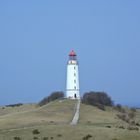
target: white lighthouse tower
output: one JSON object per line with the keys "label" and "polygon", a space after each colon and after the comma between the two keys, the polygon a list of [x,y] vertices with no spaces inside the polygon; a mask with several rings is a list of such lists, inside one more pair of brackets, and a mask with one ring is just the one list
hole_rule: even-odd
{"label": "white lighthouse tower", "polygon": [[79,84],[79,75],[78,64],[77,57],[76,53],[72,50],[69,55],[69,59],[67,65],[67,76],[66,91],[66,97],[70,99],[80,99]]}

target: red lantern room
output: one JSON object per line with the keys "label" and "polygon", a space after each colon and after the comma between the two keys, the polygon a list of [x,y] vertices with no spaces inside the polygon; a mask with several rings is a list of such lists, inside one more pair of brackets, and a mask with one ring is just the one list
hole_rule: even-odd
{"label": "red lantern room", "polygon": [[77,56],[75,52],[73,51],[75,50],[72,50],[69,55],[69,59],[72,60],[77,60]]}

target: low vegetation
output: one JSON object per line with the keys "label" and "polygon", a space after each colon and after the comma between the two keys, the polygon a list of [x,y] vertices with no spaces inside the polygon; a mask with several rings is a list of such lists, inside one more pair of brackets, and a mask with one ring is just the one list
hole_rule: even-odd
{"label": "low vegetation", "polygon": [[83,136],[83,140],[88,140],[93,137],[93,136],[89,134],[84,137]]}
{"label": "low vegetation", "polygon": [[48,140],[50,138],[46,137],[42,137],[44,138],[41,140]]}
{"label": "low vegetation", "polygon": [[21,103],[17,103],[19,104],[14,104],[6,105],[6,107],[18,107],[24,105]]}
{"label": "low vegetation", "polygon": [[50,96],[46,97],[39,102],[38,105],[41,106],[45,105],[50,102],[64,97],[64,93],[59,91],[55,92],[53,92]]}
{"label": "low vegetation", "polygon": [[33,140],[38,140],[40,138],[36,137],[33,137]]}
{"label": "low vegetation", "polygon": [[14,140],[23,140],[19,137],[14,137]]}
{"label": "low vegetation", "polygon": [[41,134],[40,133],[38,129],[37,129],[36,129],[31,132],[35,135]]}
{"label": "low vegetation", "polygon": [[[121,105],[117,105],[115,108],[118,112],[119,110],[119,114],[116,114],[117,117],[121,120],[127,123],[128,125],[127,129],[132,131],[132,130],[135,131],[139,131],[139,127],[140,125],[136,120],[136,114],[137,110],[134,108],[130,108],[124,109]],[[126,129],[124,126],[119,126],[118,128],[122,129]]]}
{"label": "low vegetation", "polygon": [[125,113],[125,109],[123,108],[121,104],[118,104],[113,107],[116,111],[123,113]]}
{"label": "low vegetation", "polygon": [[103,92],[88,92],[84,94],[82,99],[82,103],[90,105],[96,106],[100,109],[105,111],[105,106],[113,106],[113,102],[109,96],[108,97],[107,93]]}
{"label": "low vegetation", "polygon": [[134,126],[130,126],[126,129],[131,130],[139,131],[139,128]]}

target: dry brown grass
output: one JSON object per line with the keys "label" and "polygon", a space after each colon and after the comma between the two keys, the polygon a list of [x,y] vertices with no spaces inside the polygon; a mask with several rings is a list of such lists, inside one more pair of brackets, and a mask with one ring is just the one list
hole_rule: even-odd
{"label": "dry brown grass", "polygon": [[43,124],[65,124],[70,122],[73,116],[74,109],[75,103],[75,101],[71,100],[63,100],[61,101],[55,101],[49,104],[39,108],[35,109],[31,111],[26,111],[15,113],[10,113],[6,115],[0,116],[0,129],[4,129],[17,128],[31,126]]}
{"label": "dry brown grass", "polygon": [[[36,108],[31,111],[16,112],[2,116],[0,116],[0,140],[13,140],[14,137],[19,137],[23,140],[33,140],[34,136],[32,132],[36,129],[40,132],[36,137],[37,137],[41,140],[45,137],[51,139],[52,136],[54,140],[81,140],[88,135],[90,135],[93,137],[88,140],[105,140],[103,139],[112,140],[140,140],[140,131],[130,130],[126,129],[127,127],[128,124],[117,118],[115,114],[119,113],[112,108],[107,106],[106,111],[99,110],[98,108],[92,106],[81,104],[79,124],[77,126],[73,126],[69,125],[69,123],[72,119],[74,112],[75,101],[73,100],[64,100],[62,101],[56,101],[49,104],[40,108]],[[137,121],[140,121],[140,110],[137,110],[136,117]],[[126,128],[125,129],[121,129],[115,126],[123,126]],[[112,126],[110,127],[105,127],[107,126]]]}
{"label": "dry brown grass", "polygon": [[35,104],[23,104],[22,106],[16,107],[4,107],[6,106],[0,107],[0,116],[11,114],[18,113],[25,111],[30,111],[37,108],[37,105]]}

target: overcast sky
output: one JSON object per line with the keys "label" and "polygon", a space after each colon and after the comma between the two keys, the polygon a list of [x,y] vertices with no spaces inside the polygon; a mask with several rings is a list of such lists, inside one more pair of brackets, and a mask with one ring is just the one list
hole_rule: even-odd
{"label": "overcast sky", "polygon": [[133,0],[77,0],[25,0],[21,1],[17,0],[8,0],[4,1],[0,1],[0,105],[24,102],[22,103],[37,102],[54,91],[65,91],[66,79],[66,66],[69,52],[73,49],[77,52],[79,62],[80,74],[80,86],[81,96],[84,92],[91,91],[104,91],[108,93],[116,103],[120,103],[125,105],[140,106],[140,0]]}

